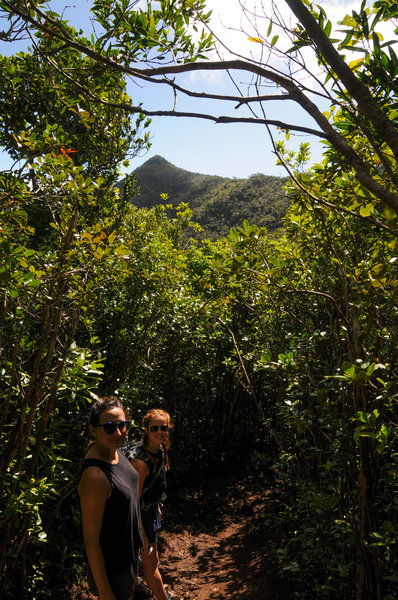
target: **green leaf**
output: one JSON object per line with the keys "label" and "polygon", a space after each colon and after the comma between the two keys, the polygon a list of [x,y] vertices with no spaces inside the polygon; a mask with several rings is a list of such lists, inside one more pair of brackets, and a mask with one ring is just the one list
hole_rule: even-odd
{"label": "green leaf", "polygon": [[375,207],[373,203],[369,203],[369,204],[362,206],[361,205],[360,211],[360,215],[363,217],[367,217],[374,213]]}
{"label": "green leaf", "polygon": [[361,58],[350,62],[349,64],[349,68],[354,71],[358,70],[358,69],[363,63],[363,59]]}
{"label": "green leaf", "polygon": [[341,22],[341,24],[349,27],[356,28],[356,22],[355,20],[352,16],[348,15],[347,14]]}
{"label": "green leaf", "polygon": [[325,26],[324,31],[327,37],[331,37],[330,36],[332,29],[332,24],[330,20],[328,20]]}
{"label": "green leaf", "polygon": [[150,34],[154,39],[156,36],[156,27],[153,15],[151,15],[150,17],[149,26],[149,30]]}
{"label": "green leaf", "polygon": [[356,371],[355,366],[350,363],[346,361],[342,363],[342,369],[345,374],[352,379],[354,379]]}
{"label": "green leaf", "polygon": [[239,235],[238,231],[234,228],[231,228],[229,234],[229,238],[234,241],[238,241],[240,236]]}

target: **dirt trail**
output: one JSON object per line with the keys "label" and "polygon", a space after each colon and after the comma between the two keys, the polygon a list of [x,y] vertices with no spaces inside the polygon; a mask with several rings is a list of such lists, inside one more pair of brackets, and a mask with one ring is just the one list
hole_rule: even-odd
{"label": "dirt trail", "polygon": [[[235,473],[219,473],[196,485],[190,484],[183,491],[171,482],[163,516],[164,528],[159,542],[160,568],[166,588],[172,592],[176,600],[289,600],[290,595],[267,548],[271,548],[273,544],[265,539],[262,524],[263,513],[271,513],[274,519],[277,514],[277,503],[272,486],[265,475],[253,468],[242,476]],[[67,600],[95,600],[85,587],[74,586],[66,595]]]}
{"label": "dirt trail", "polygon": [[[264,511],[276,511],[276,502],[269,481],[260,473],[252,473],[238,479],[236,474],[217,475],[195,490],[191,490],[178,499],[170,498],[172,509],[167,510],[165,516],[166,527],[160,544],[161,570],[165,582],[178,600],[287,600],[289,595],[279,576],[270,556],[264,549],[266,545],[260,523]],[[171,527],[171,519],[175,525]]]}

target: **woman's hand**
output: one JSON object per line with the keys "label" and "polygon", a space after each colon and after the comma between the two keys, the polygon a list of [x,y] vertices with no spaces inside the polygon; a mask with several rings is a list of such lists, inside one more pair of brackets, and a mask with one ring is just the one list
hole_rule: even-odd
{"label": "woman's hand", "polygon": [[148,539],[144,532],[144,530],[142,527],[143,539],[143,545],[141,549],[140,550],[140,554],[143,555],[149,555],[149,548],[150,548],[149,544]]}

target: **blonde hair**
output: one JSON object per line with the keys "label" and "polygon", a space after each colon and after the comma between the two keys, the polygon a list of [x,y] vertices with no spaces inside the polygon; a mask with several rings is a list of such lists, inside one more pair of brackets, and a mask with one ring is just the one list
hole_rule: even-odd
{"label": "blonde hair", "polygon": [[[161,418],[166,420],[168,425],[169,431],[173,426],[170,415],[165,410],[161,409],[149,409],[143,418],[142,425],[143,429],[142,436],[142,443],[145,449],[147,448],[149,441],[149,437],[147,431],[149,428],[151,421],[157,418]],[[170,441],[168,435],[162,444],[162,448],[164,452],[164,458],[166,469],[170,468],[169,467],[168,454],[168,450],[170,446]]]}

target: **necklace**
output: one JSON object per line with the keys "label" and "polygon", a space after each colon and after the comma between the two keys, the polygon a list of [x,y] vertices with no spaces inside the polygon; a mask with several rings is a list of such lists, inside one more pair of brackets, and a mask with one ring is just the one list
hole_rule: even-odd
{"label": "necklace", "polygon": [[162,450],[160,449],[155,453],[151,452],[148,448],[146,448],[146,452],[151,456],[154,458],[159,459],[161,458],[162,454]]}

